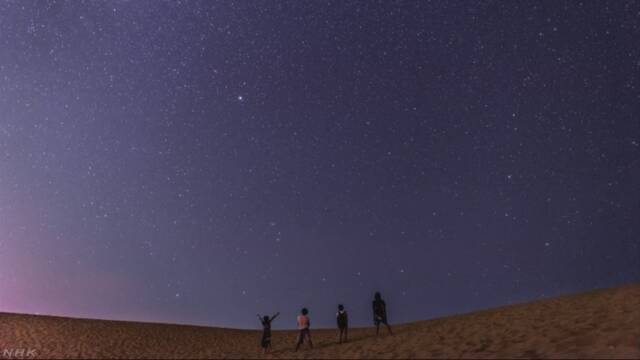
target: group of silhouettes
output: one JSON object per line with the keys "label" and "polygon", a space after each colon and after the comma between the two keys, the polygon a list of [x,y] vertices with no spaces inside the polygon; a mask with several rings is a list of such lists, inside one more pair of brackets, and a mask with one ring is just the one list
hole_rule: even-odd
{"label": "group of silhouettes", "polygon": [[[311,338],[309,312],[307,308],[302,308],[300,313],[297,317],[297,327],[299,331],[295,348],[296,352],[306,341],[310,348],[314,348]],[[387,317],[386,305],[379,292],[376,292],[372,304],[373,316],[374,324],[376,328],[376,337],[379,333],[380,324],[384,324],[387,328],[389,333],[392,333],[390,325],[388,324]],[[271,323],[278,317],[279,312],[270,317],[266,315],[264,316],[257,315],[262,325],[263,329],[261,344],[262,350],[265,354],[271,350]],[[338,329],[338,343],[342,343],[347,341],[348,327],[348,315],[344,306],[340,303],[336,317],[336,321]]]}

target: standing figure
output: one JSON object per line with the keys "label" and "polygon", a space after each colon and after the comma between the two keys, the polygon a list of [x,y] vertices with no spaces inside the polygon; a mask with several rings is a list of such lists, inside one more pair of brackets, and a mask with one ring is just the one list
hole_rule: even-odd
{"label": "standing figure", "polygon": [[338,311],[336,315],[337,324],[339,332],[339,336],[338,337],[339,343],[347,342],[348,328],[348,317],[347,313],[342,304],[338,305]]}
{"label": "standing figure", "polygon": [[374,296],[374,300],[372,304],[373,308],[374,323],[376,327],[376,336],[378,336],[380,323],[384,324],[387,328],[390,334],[392,334],[391,329],[387,321],[387,317],[386,306],[385,302],[383,301],[379,292],[376,292]]}
{"label": "standing figure", "polygon": [[304,342],[306,338],[311,348],[313,348],[310,331],[310,320],[308,314],[308,309],[303,308],[300,315],[298,315],[297,320],[297,324],[299,332],[298,338],[295,350],[296,352]]}
{"label": "standing figure", "polygon": [[264,354],[271,350],[271,322],[280,314],[278,312],[270,318],[266,315],[262,317],[259,314],[257,315],[263,327],[263,332],[262,336],[261,345]]}

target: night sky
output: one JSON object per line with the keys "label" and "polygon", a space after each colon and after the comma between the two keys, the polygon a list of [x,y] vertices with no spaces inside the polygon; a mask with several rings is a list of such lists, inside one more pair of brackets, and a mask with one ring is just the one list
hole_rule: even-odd
{"label": "night sky", "polygon": [[255,313],[283,313],[273,327],[290,329],[301,306],[309,307],[313,327],[333,326],[337,303],[345,303],[354,325],[370,325],[372,293],[379,289],[387,302],[391,323],[406,322],[640,281],[640,3],[633,1],[331,1],[245,1],[167,2],[137,1],[10,1],[0,3],[0,311],[249,328],[259,328]]}

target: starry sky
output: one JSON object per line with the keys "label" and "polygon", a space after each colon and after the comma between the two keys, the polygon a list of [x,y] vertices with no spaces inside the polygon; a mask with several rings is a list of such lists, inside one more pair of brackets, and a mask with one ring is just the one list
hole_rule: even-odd
{"label": "starry sky", "polygon": [[345,304],[354,325],[371,325],[370,300],[380,290],[388,304],[391,323],[431,318],[592,289],[640,281],[640,3],[633,1],[265,1],[135,1],[3,1],[0,11],[0,311],[247,328],[259,327],[255,314],[282,312],[274,328],[292,328],[299,308],[308,306],[314,327],[333,326],[337,303]]}

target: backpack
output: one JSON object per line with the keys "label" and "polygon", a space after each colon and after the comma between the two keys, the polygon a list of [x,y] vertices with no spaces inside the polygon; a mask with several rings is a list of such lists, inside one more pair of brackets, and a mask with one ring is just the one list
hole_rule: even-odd
{"label": "backpack", "polygon": [[343,327],[347,325],[347,320],[348,320],[346,311],[342,311],[337,313],[337,322],[340,327]]}

